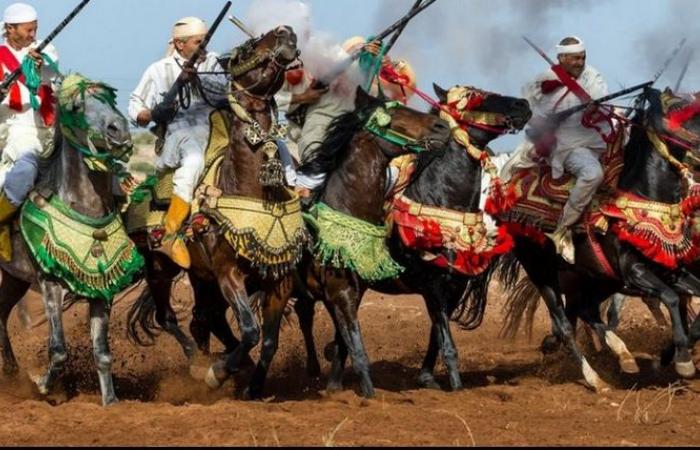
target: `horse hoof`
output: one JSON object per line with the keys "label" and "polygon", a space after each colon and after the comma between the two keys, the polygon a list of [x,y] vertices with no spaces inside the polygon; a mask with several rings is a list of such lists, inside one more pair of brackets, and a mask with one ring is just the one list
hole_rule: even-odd
{"label": "horse hoof", "polygon": [[210,388],[215,389],[220,388],[223,383],[228,377],[223,364],[217,363],[211,365],[209,369],[206,374],[204,381]]}
{"label": "horse hoof", "polygon": [[342,383],[328,381],[326,388],[327,393],[334,393],[341,392],[343,389]]}
{"label": "horse hoof", "polygon": [[421,374],[418,379],[418,383],[421,388],[433,390],[442,390],[442,388],[431,374]]}
{"label": "horse hoof", "polygon": [[694,377],[696,373],[696,369],[694,363],[691,361],[687,361],[685,362],[676,362],[675,367],[676,373],[683,378],[689,379]]}
{"label": "horse hoof", "polygon": [[115,405],[119,403],[118,397],[112,397],[102,402],[103,407],[107,407]]}
{"label": "horse hoof", "polygon": [[49,390],[47,385],[45,381],[45,377],[39,375],[31,374],[29,376],[32,382],[37,386],[39,393],[43,396],[45,396],[49,394]]}
{"label": "horse hoof", "polygon": [[619,364],[620,362],[620,367],[623,373],[633,375],[640,373],[640,369],[634,358],[623,358],[625,359],[620,359]]}

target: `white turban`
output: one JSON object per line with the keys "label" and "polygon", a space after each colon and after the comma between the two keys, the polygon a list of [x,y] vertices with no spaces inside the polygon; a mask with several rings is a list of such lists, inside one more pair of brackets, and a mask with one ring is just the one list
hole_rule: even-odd
{"label": "white turban", "polygon": [[173,45],[174,40],[183,40],[195,36],[204,35],[208,32],[208,28],[206,24],[203,20],[196,17],[184,17],[176,22],[172,30],[171,37],[166,55],[170,56],[175,53],[174,43]]}
{"label": "white turban", "polygon": [[6,24],[15,24],[26,23],[36,21],[38,17],[35,8],[25,3],[14,3],[5,9],[3,17],[3,22]]}
{"label": "white turban", "polygon": [[564,54],[570,54],[581,53],[586,51],[585,46],[583,40],[575,36],[571,37],[577,41],[577,42],[573,44],[563,45],[556,45],[557,55]]}

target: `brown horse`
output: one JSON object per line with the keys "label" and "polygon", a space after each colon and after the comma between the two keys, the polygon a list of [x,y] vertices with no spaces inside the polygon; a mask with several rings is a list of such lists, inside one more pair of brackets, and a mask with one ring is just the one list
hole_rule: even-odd
{"label": "brown horse", "polygon": [[[419,381],[424,387],[440,388],[432,374],[438,353],[442,353],[448,370],[452,389],[460,389],[462,385],[458,367],[457,351],[449,327],[449,319],[457,308],[466,308],[465,303],[470,297],[466,292],[471,289],[477,303],[484,305],[489,278],[488,270],[480,277],[469,276],[433,265],[422,258],[420,250],[408,248],[393,232],[389,241],[390,254],[407,269],[395,279],[368,282],[349,270],[337,270],[316,261],[306,271],[308,290],[301,290],[295,306],[305,338],[308,358],[307,364],[310,374],[318,373],[319,367],[312,332],[315,299],[323,300],[336,325],[336,347],[328,386],[329,390],[341,390],[343,370],[348,353],[361,381],[362,392],[366,396],[373,395],[369,365],[360,333],[357,312],[363,295],[368,288],[389,294],[422,294],[432,322],[429,349],[424,362]],[[480,163],[455,141],[439,150],[419,155],[416,170],[404,195],[424,205],[467,213],[478,212],[481,192],[482,169]],[[379,155],[358,157],[349,157],[335,168],[319,200],[333,208],[374,223],[383,223],[385,194],[383,173],[380,169],[387,161]],[[482,99],[466,114],[477,118],[466,127],[471,144],[481,151],[485,150],[489,142],[505,133],[521,130],[532,115],[526,100],[496,94],[473,88],[455,87],[452,92],[464,91],[472,98]],[[436,86],[436,92],[444,105],[448,105],[447,92]],[[486,116],[500,125],[484,126]],[[354,181],[358,175],[369,182],[361,183]],[[326,146],[323,150],[332,152],[334,148]]]}
{"label": "brown horse", "polygon": [[[207,294],[223,300],[233,309],[241,334],[241,343],[229,335],[231,351],[224,364],[217,366],[217,372],[210,371],[210,378],[222,380],[240,369],[241,362],[248,358],[248,353],[260,341],[260,328],[249,303],[248,292],[261,292],[264,312],[263,345],[261,356],[248,389],[251,398],[261,397],[268,368],[277,348],[279,323],[292,289],[292,278],[287,269],[301,257],[305,234],[303,228],[297,230],[297,237],[282,252],[269,246],[265,236],[244,226],[236,227],[239,219],[248,224],[260,218],[264,220],[280,212],[284,214],[296,204],[297,218],[301,225],[301,215],[297,200],[285,187],[279,176],[281,167],[275,141],[278,132],[273,96],[283,85],[285,68],[298,57],[296,36],[290,27],[281,26],[258,38],[249,40],[231,53],[228,63],[231,85],[229,100],[233,113],[230,120],[229,141],[220,166],[215,189],[219,207],[201,207],[209,223],[194,233],[187,245],[192,261],[189,273],[197,300]],[[147,283],[157,307],[156,319],[167,330],[176,335],[188,355],[192,355],[193,349],[189,340],[179,328],[169,303],[172,284],[180,269],[166,257],[145,249],[147,256]],[[225,204],[232,204],[233,218],[222,213]],[[220,309],[222,321],[225,309]]]}

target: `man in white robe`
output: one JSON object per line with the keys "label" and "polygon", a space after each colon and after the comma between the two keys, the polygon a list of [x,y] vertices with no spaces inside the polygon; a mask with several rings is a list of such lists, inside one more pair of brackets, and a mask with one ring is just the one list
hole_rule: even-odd
{"label": "man in white robe", "polygon": [[[554,180],[560,178],[566,171],[577,179],[564,208],[556,230],[551,236],[560,254],[571,264],[575,259],[570,227],[578,221],[604,179],[603,169],[599,160],[606,147],[606,143],[602,135],[610,133],[610,124],[605,121],[597,121],[594,127],[584,125],[584,116],[593,117],[597,113],[592,109],[572,115],[562,122],[555,132],[556,144],[546,152],[539,151],[537,144],[528,139],[518,149],[515,156],[504,169],[504,178],[508,178],[518,169],[535,165],[543,157],[551,167]],[[528,100],[533,111],[533,119],[529,124],[534,127],[548,116],[584,104],[583,100],[568,89],[551,69],[536,77],[534,81],[525,85],[523,89],[523,96]],[[586,50],[582,40],[575,37],[566,37],[557,47],[559,64],[591,98],[596,99],[608,95],[608,88],[601,74],[594,68],[586,64]]]}
{"label": "man in white robe", "polygon": [[[156,159],[156,170],[161,171],[174,170],[174,190],[170,205],[164,220],[165,233],[160,246],[157,250],[167,255],[177,264],[184,268],[190,268],[190,257],[185,243],[179,232],[184,221],[189,215],[196,185],[204,169],[204,158],[210,130],[210,115],[214,109],[196,89],[192,89],[189,109],[179,108],[169,123],[162,150]],[[153,121],[160,122],[159,114],[169,114],[162,102],[163,96],[172,86],[182,71],[183,64],[192,57],[208,30],[207,25],[200,18],[186,17],[178,21],[174,26],[167,56],[148,67],[130,98],[129,117],[140,126],[146,127]],[[228,91],[227,78],[222,74],[200,75],[206,98],[213,103],[220,101]],[[223,72],[216,53],[208,52],[201,56],[195,68],[197,72]]]}
{"label": "man in white robe", "polygon": [[[60,76],[51,64],[46,64],[44,60],[57,63],[58,56],[54,47],[49,44],[43,49],[43,55],[36,51],[37,42],[38,18],[36,10],[30,5],[22,3],[15,3],[5,8],[2,27],[5,41],[0,47],[0,64],[3,79],[20,66],[25,58],[33,59],[42,81],[36,92],[31,92],[24,82],[24,78],[19,79],[9,87],[0,106],[0,148],[2,152],[0,159],[0,185],[3,189],[0,193],[0,260],[8,262],[12,255],[10,236],[10,224],[15,213],[33,188],[38,174],[39,158],[49,156],[53,145],[53,125],[55,117],[55,101],[53,95],[54,84]],[[32,95],[37,101],[38,108],[34,110],[31,104]]]}

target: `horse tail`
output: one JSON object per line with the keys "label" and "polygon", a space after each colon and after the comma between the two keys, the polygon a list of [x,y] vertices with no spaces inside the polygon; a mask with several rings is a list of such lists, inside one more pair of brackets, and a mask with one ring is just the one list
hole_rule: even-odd
{"label": "horse tail", "polygon": [[514,339],[524,322],[526,332],[528,339],[532,338],[534,326],[534,317],[540,302],[540,294],[538,289],[527,276],[521,276],[512,287],[507,290],[510,292],[503,307],[504,322],[500,332],[500,336],[505,338]]}
{"label": "horse tail", "polygon": [[148,285],[146,285],[139,296],[132,305],[127,313],[127,336],[130,341],[140,346],[150,346],[154,345],[156,337],[162,329],[158,324],[156,320],[156,312],[157,310],[155,300]]}
{"label": "horse tail", "polygon": [[501,256],[498,262],[498,278],[504,291],[510,291],[514,289],[520,278],[520,270],[521,266],[514,252],[509,253]]}
{"label": "horse tail", "polygon": [[468,282],[466,288],[455,313],[451,319],[456,322],[461,329],[468,330],[473,330],[479,327],[482,323],[488,298],[488,292],[492,277],[498,269],[499,265],[498,261],[493,261],[486,270],[479,275],[471,278]]}

